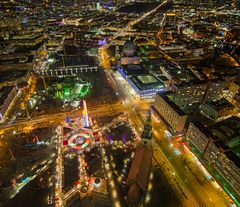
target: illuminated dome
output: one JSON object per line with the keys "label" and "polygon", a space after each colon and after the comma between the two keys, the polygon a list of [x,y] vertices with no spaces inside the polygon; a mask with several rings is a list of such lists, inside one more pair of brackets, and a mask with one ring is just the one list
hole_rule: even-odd
{"label": "illuminated dome", "polygon": [[134,55],[135,51],[136,51],[136,47],[134,43],[131,41],[126,41],[123,46],[123,52],[124,56],[130,56]]}
{"label": "illuminated dome", "polygon": [[125,42],[123,48],[124,49],[133,50],[137,47],[135,45],[131,40],[130,42],[129,40]]}

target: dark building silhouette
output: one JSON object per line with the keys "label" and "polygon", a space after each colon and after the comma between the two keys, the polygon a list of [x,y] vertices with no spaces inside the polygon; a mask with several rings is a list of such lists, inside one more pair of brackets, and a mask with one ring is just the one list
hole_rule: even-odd
{"label": "dark building silhouette", "polygon": [[150,146],[146,145],[140,145],[136,150],[130,169],[127,179],[127,191],[128,189],[127,196],[127,203],[129,207],[135,207],[139,206],[143,204],[145,195],[147,190],[149,176],[151,167],[152,159],[152,150]]}

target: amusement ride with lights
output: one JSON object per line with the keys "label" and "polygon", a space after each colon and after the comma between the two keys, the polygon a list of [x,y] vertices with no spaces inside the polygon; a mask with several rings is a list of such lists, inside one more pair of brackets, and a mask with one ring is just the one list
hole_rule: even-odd
{"label": "amusement ride with lights", "polygon": [[72,131],[64,135],[63,145],[67,148],[76,151],[88,149],[98,144],[102,141],[102,136],[101,129],[96,126],[98,125],[94,125],[94,124],[88,113],[86,101],[84,99],[83,102],[83,114],[82,118],[78,119],[76,119],[72,121],[68,119],[66,120],[67,124],[66,128],[70,128]]}

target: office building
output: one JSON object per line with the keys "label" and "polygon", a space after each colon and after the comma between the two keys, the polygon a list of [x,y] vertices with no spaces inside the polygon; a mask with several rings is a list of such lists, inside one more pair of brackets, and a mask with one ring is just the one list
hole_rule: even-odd
{"label": "office building", "polygon": [[34,57],[33,55],[25,54],[6,54],[8,55],[4,55],[0,56],[0,71],[4,71],[23,70],[32,70],[34,65]]}
{"label": "office building", "polygon": [[193,149],[196,155],[201,157],[201,159],[204,158],[203,161],[209,163],[222,177],[217,179],[224,179],[228,184],[235,192],[239,194],[240,190],[240,160],[238,151],[239,147],[239,143],[237,141],[239,137],[239,132],[237,131],[240,123],[240,119],[236,117],[233,117],[208,127],[206,127],[197,122],[191,123],[188,128],[186,136],[186,140]]}
{"label": "office building", "polygon": [[141,98],[148,98],[146,97],[153,98],[159,92],[165,91],[164,90],[164,86],[162,82],[158,79],[155,77],[151,75],[141,75],[137,76],[137,75],[129,78],[128,81],[130,85],[139,96]]}
{"label": "office building", "polygon": [[208,82],[202,81],[196,81],[181,83],[179,85],[175,84],[174,86],[174,90],[173,101],[178,105],[182,107],[183,105],[183,107],[190,104],[198,103],[202,103],[214,101],[219,99],[223,96],[222,95],[223,90],[227,87],[228,83],[227,81],[223,80],[213,80]]}
{"label": "office building", "polygon": [[206,103],[201,104],[199,108],[200,108],[200,112],[207,117],[212,120],[216,120],[216,119],[228,116],[233,114],[234,106],[229,102],[226,99],[222,98],[221,99],[214,101]]}
{"label": "office building", "polygon": [[180,133],[184,131],[184,129],[186,122],[187,118],[187,114],[178,107],[167,95],[167,93],[158,93],[155,98],[155,102],[154,105],[158,112],[158,114],[160,118],[171,132],[175,134],[176,133]]}
{"label": "office building", "polygon": [[140,76],[141,75],[147,75],[148,73],[149,72],[145,70],[141,65],[135,64],[130,64],[128,65],[122,65],[118,67],[118,71],[122,76],[124,79],[128,80],[130,77],[138,75]]}
{"label": "office building", "polygon": [[202,153],[206,147],[208,143],[210,137],[203,126],[200,123],[196,122],[191,122],[189,125],[186,136],[186,139],[190,142]]}

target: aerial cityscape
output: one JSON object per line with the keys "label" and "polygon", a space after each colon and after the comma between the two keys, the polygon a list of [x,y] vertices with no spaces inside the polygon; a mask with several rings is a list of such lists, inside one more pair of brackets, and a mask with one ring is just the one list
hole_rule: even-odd
{"label": "aerial cityscape", "polygon": [[240,207],[240,0],[101,0],[0,0],[0,207]]}

